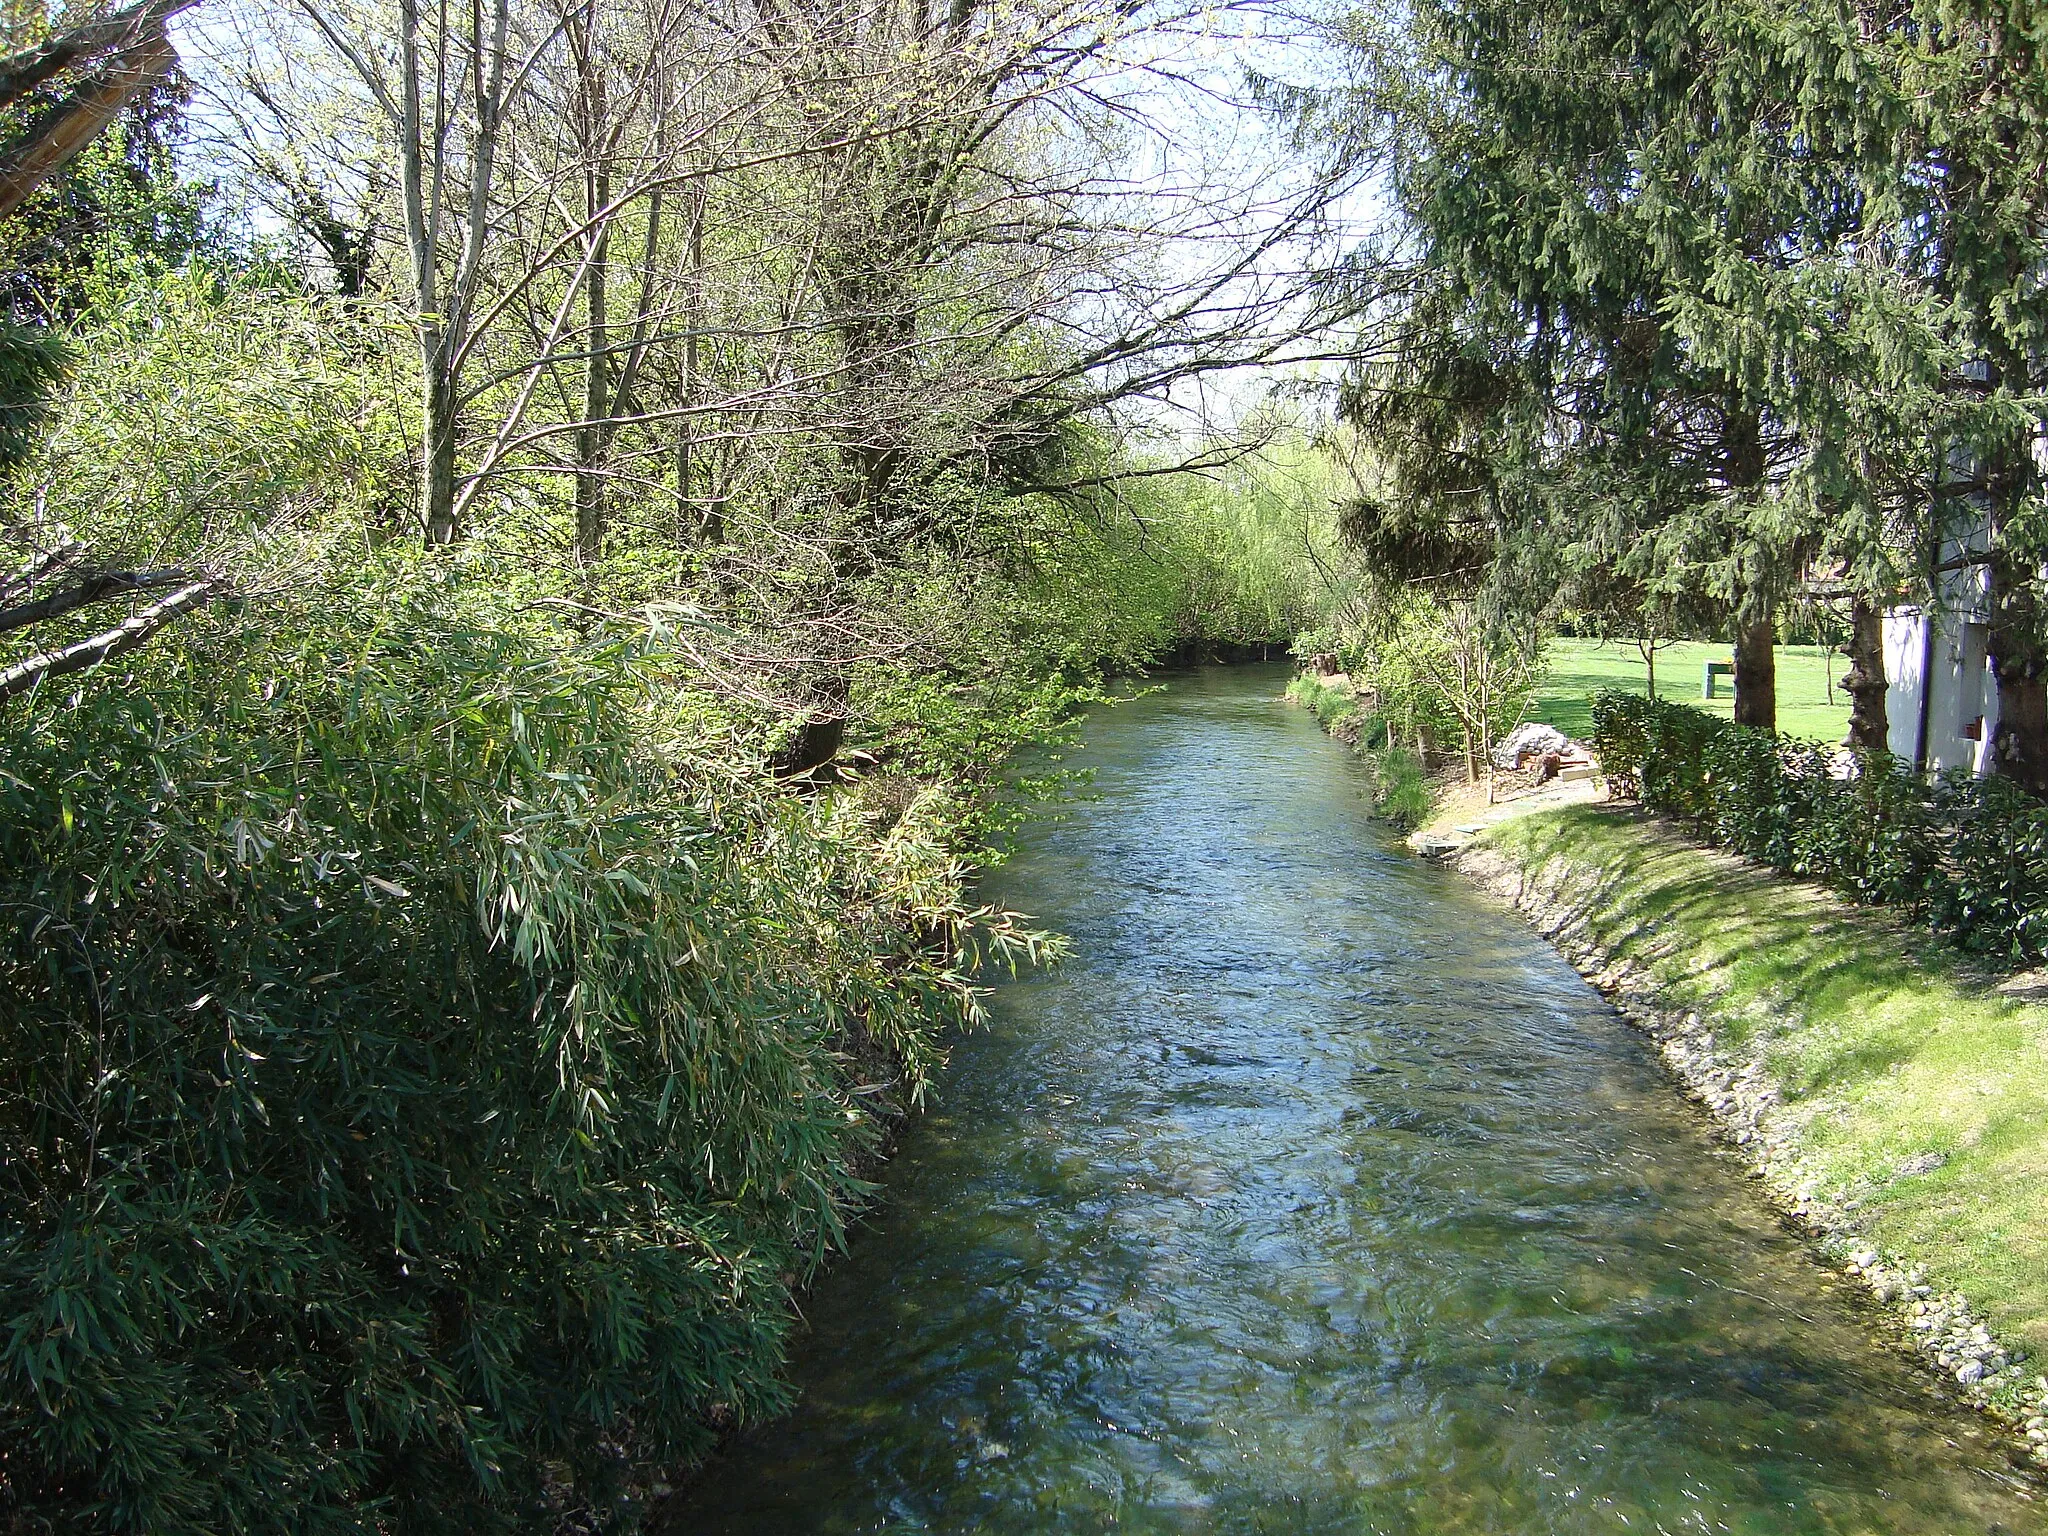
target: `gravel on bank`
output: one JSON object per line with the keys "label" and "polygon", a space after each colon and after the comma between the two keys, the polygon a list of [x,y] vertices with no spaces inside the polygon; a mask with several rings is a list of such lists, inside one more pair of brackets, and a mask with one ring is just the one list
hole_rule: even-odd
{"label": "gravel on bank", "polygon": [[1941,1375],[1958,1396],[2002,1421],[2048,1467],[2048,1005],[2030,1000],[2048,987],[2016,986],[1884,915],[1687,842],[1671,829],[1626,808],[1576,805],[1492,825],[1451,858],[1458,869],[1516,908],[1656,1043],[1675,1078],[1704,1106],[1779,1204],[1803,1223],[1824,1256],[1868,1287],[1901,1342]]}

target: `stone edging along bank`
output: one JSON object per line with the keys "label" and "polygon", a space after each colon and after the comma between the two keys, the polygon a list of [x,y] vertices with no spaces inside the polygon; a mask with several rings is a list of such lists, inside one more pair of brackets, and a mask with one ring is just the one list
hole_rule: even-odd
{"label": "stone edging along bank", "polygon": [[1516,909],[1628,1019],[1656,1042],[1669,1072],[1711,1114],[1722,1136],[1743,1151],[1775,1204],[1799,1221],[1825,1256],[1867,1287],[1894,1324],[1891,1337],[1940,1374],[1956,1393],[2019,1438],[2035,1464],[2048,1468],[2048,1377],[2021,1347],[1995,1337],[1961,1293],[1939,1291],[1911,1254],[1883,1253],[1863,1235],[1853,1203],[1831,1198],[1802,1148],[1803,1117],[1789,1110],[1757,1039],[1734,1049],[1717,1040],[1713,1020],[1675,1002],[1647,965],[1615,952],[1596,932],[1593,917],[1614,890],[1612,874],[1553,854],[1531,868],[1488,840],[1454,852],[1447,861],[1489,893]]}

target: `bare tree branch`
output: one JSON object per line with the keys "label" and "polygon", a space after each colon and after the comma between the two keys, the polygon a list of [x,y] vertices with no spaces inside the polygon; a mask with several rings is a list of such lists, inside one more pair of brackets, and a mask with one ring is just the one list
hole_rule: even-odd
{"label": "bare tree branch", "polygon": [[33,601],[0,609],[0,631],[9,631],[61,616],[87,606],[114,598],[194,581],[193,573],[180,570],[160,571],[106,571],[93,573],[77,582]]}
{"label": "bare tree branch", "polygon": [[190,583],[111,628],[68,646],[31,656],[0,671],[0,701],[28,691],[47,679],[80,672],[137,648],[181,616],[220,595],[224,585],[216,578],[209,577]]}

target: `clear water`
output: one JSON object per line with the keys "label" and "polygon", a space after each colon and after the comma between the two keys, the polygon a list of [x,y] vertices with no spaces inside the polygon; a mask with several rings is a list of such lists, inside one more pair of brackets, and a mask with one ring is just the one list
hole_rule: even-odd
{"label": "clear water", "polygon": [[791,1364],[803,1398],[793,1416],[737,1439],[671,1512],[671,1532],[1773,1533],[2048,1532],[2035,1491],[1976,1424],[1875,1343],[1854,1295],[1811,1262],[1668,1084],[1641,1040],[1540,941],[1445,872],[1398,854],[1367,816],[1357,764],[1278,698],[1278,671],[1205,671],[1089,722],[1097,795],[1037,830],[996,893],[1075,937],[1073,962],[1001,989],[992,1030],[959,1043],[935,1107],[902,1141],[881,1206],[812,1297]]}

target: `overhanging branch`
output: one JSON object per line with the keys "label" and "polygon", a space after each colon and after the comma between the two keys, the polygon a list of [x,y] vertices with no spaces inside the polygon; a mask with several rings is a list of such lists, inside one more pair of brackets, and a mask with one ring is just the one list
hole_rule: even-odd
{"label": "overhanging branch", "polygon": [[0,701],[28,691],[48,679],[80,672],[139,647],[180,616],[209,601],[225,589],[219,577],[206,577],[192,582],[138,612],[117,626],[63,648],[34,655],[0,671]]}
{"label": "overhanging branch", "polygon": [[96,572],[73,584],[35,600],[0,609],[0,631],[9,631],[54,618],[111,598],[192,582],[196,579],[193,573],[181,569],[150,572],[112,571]]}

